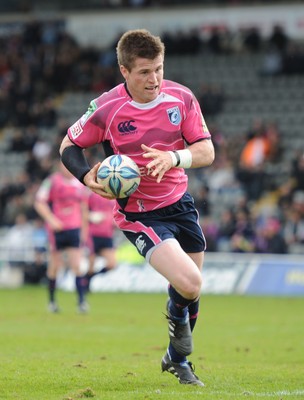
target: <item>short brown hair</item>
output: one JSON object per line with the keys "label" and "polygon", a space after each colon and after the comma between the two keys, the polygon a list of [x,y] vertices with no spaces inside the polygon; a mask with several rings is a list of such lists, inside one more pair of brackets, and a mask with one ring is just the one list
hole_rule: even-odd
{"label": "short brown hair", "polygon": [[123,66],[130,71],[134,64],[135,58],[144,58],[153,60],[160,54],[164,56],[165,48],[163,43],[160,38],[160,37],[152,35],[150,32],[144,29],[137,29],[135,30],[130,30],[124,33],[119,40],[116,48],[118,64]]}

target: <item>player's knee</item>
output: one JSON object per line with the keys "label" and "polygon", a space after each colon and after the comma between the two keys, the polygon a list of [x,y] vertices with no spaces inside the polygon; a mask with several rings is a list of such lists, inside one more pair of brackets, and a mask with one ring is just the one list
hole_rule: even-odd
{"label": "player's knee", "polygon": [[199,297],[201,290],[202,283],[201,280],[197,280],[197,281],[193,283],[190,287],[188,291],[188,298],[193,299]]}
{"label": "player's knee", "polygon": [[183,282],[182,286],[181,291],[182,292],[184,297],[188,299],[194,299],[198,297],[199,297],[201,290],[202,283],[202,279],[201,274],[193,274],[192,276],[184,277],[186,278]]}

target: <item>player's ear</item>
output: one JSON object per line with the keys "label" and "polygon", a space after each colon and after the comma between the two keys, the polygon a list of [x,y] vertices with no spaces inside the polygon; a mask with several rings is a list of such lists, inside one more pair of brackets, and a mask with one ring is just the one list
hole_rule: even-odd
{"label": "player's ear", "polygon": [[120,71],[125,80],[127,80],[129,73],[128,69],[123,65],[120,65]]}

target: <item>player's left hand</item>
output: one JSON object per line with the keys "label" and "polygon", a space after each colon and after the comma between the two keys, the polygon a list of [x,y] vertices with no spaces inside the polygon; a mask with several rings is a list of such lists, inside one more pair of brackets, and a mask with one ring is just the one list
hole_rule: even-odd
{"label": "player's left hand", "polygon": [[146,146],[146,145],[142,144],[141,147],[144,151],[143,158],[152,158],[153,160],[149,162],[146,166],[147,170],[150,171],[150,175],[157,178],[158,184],[164,176],[165,172],[171,169],[173,165],[171,156],[169,152],[160,150]]}

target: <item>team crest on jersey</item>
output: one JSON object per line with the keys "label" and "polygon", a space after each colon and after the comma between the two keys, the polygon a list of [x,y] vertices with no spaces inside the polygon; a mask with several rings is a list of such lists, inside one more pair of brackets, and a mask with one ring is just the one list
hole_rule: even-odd
{"label": "team crest on jersey", "polygon": [[79,120],[73,124],[70,129],[71,134],[73,139],[76,139],[83,131],[80,121]]}
{"label": "team crest on jersey", "polygon": [[169,121],[174,125],[179,125],[181,121],[181,114],[178,106],[167,109],[167,113],[169,118]]}

